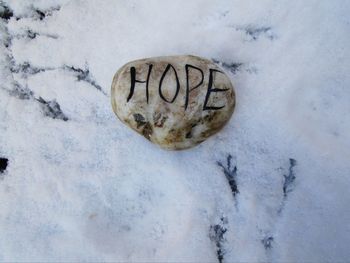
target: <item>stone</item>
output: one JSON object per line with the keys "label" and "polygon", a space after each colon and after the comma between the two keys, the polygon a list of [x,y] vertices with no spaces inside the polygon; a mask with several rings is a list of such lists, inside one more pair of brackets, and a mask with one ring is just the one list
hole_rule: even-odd
{"label": "stone", "polygon": [[233,113],[235,105],[235,93],[230,80],[223,70],[209,60],[190,55],[182,56],[168,56],[143,59],[130,62],[126,64],[118,70],[114,77],[111,90],[111,101],[114,112],[121,121],[152,142],[157,144],[166,149],[175,150],[190,148],[202,142],[212,135],[218,132],[228,121]]}

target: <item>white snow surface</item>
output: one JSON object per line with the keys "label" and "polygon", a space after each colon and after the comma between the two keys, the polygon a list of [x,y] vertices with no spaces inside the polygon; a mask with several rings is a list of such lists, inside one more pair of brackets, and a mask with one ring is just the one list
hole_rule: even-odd
{"label": "white snow surface", "polygon": [[[258,0],[187,1],[147,0],[1,0],[0,14],[7,8],[14,14],[0,22],[0,157],[8,159],[8,166],[0,175],[0,261],[34,261],[57,262],[95,261],[190,262],[344,262],[350,259],[350,73],[350,0]],[[164,151],[125,126],[114,115],[110,103],[110,88],[113,76],[117,69],[129,61],[146,57],[182,54],[193,54],[218,61],[230,77],[236,90],[237,104],[233,117],[223,130],[197,147],[183,151]],[[231,174],[236,165],[235,181],[239,191],[234,195],[219,161]],[[60,106],[61,117],[49,113],[52,103]],[[225,166],[232,155],[231,169]]]}

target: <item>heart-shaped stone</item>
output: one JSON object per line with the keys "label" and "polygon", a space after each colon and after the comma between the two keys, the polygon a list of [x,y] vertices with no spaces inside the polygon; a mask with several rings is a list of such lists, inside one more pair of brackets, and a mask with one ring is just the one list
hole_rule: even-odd
{"label": "heart-shaped stone", "polygon": [[114,77],[111,92],[111,100],[113,109],[118,118],[124,123],[152,142],[157,144],[166,149],[176,150],[190,148],[200,143],[220,130],[229,120],[234,110],[235,102],[235,93],[232,85],[227,75],[214,63],[206,59],[189,55],[184,56],[170,56],[149,58],[133,61],[126,64],[118,70]]}

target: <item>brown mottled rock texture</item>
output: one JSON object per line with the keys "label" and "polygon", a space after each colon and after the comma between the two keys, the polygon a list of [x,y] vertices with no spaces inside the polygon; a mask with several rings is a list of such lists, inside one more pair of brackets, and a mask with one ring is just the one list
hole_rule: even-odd
{"label": "brown mottled rock texture", "polygon": [[126,64],[118,70],[114,77],[111,92],[111,100],[113,109],[118,118],[124,123],[152,142],[157,144],[166,149],[175,150],[190,148],[200,143],[220,130],[229,120],[234,110],[235,104],[235,93],[232,85],[227,75],[214,63],[206,59],[189,55],[183,56],[170,56],[149,58],[133,61]]}

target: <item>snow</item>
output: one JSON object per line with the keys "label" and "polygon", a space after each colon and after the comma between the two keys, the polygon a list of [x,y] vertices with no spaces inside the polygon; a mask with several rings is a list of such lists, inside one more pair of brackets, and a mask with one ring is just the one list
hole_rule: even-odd
{"label": "snow", "polygon": [[[349,261],[350,215],[348,190],[350,186],[350,114],[349,68],[350,64],[349,1],[281,0],[183,1],[127,0],[111,1],[8,0],[1,2],[0,12],[2,17],[6,8],[14,13],[11,17],[0,21],[0,157],[8,160],[7,166],[0,174],[0,261],[137,261],[216,262]],[[161,150],[119,122],[112,111],[109,94],[113,76],[117,69],[128,61],[141,58],[177,54],[192,54],[215,60],[227,71],[235,87],[238,104],[232,119],[222,131],[197,147],[186,151],[172,152]],[[225,171],[236,180],[238,191],[234,196]]]}

